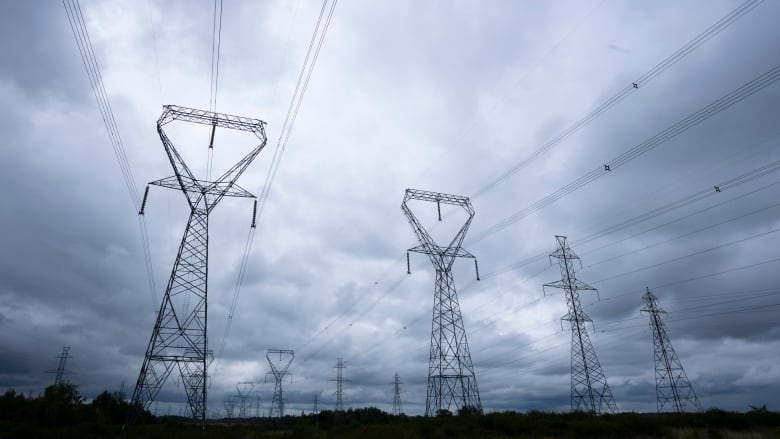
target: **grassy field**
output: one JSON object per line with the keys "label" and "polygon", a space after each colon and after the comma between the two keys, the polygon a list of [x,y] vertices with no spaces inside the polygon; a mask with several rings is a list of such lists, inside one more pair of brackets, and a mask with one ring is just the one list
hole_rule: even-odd
{"label": "grassy field", "polygon": [[239,439],[262,438],[515,438],[655,438],[688,439],[710,438],[749,439],[780,438],[780,414],[758,407],[744,414],[713,409],[701,413],[667,414],[627,413],[596,416],[583,413],[508,412],[441,416],[437,417],[393,416],[376,408],[351,409],[343,412],[324,411],[316,415],[290,416],[280,419],[259,418],[236,420],[210,420],[205,429],[180,417],[154,417],[147,413],[139,416],[136,425],[126,430],[122,429],[129,405],[118,396],[105,392],[86,404],[72,385],[50,386],[42,396],[31,398],[9,391],[0,397],[0,439],[31,438],[108,438],[117,437],[140,438],[234,438]]}

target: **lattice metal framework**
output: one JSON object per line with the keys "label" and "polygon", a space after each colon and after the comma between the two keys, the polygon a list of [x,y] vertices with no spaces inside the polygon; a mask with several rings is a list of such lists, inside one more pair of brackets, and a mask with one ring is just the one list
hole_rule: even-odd
{"label": "lattice metal framework", "polygon": [[571,410],[599,414],[606,412],[615,413],[617,408],[607,381],[589,337],[586,327],[586,322],[592,322],[591,318],[583,311],[579,296],[579,290],[587,290],[596,291],[596,289],[575,278],[574,261],[580,259],[567,244],[565,236],[555,236],[559,248],[549,256],[558,259],[562,279],[542,286],[546,287],[563,289],[565,294],[568,312],[561,320],[570,322],[571,332]]}
{"label": "lattice metal framework", "polygon": [[[269,373],[274,377],[275,387],[269,417],[284,417],[283,385],[284,378],[288,376],[292,379],[288,369],[294,358],[294,351],[290,350],[268,349],[266,356],[267,360],[272,371]],[[278,354],[278,360],[273,359]]]}
{"label": "lattice metal framework", "polygon": [[255,385],[251,382],[239,382],[236,386],[236,395],[238,402],[239,407],[238,418],[245,418],[249,416],[247,401],[251,393],[254,389]]}
{"label": "lattice metal framework", "polygon": [[662,317],[666,312],[658,306],[656,297],[647,288],[643,298],[646,307],[640,311],[647,313],[650,319],[650,327],[653,335],[657,405],[657,412],[662,413],[668,405],[675,411],[679,413],[685,412],[692,407],[697,411],[703,411],[699,400],[669,339]]}
{"label": "lattice metal framework", "polygon": [[[207,371],[211,356],[207,344],[208,236],[208,216],[223,197],[255,197],[235,182],[266,145],[265,121],[169,105],[163,107],[163,112],[157,122],[157,130],[174,172],[173,176],[154,181],[149,184],[183,191],[191,210],[190,215],[166,289],[139,374],[132,400],[135,408],[147,409],[154,400],[175,366],[179,369],[188,399],[188,414],[205,425],[206,409]],[[243,131],[253,134],[259,141],[244,157],[214,181],[197,179],[184,161],[164,130],[165,125],[175,120],[212,126],[212,138],[217,128]],[[139,214],[143,214],[147,191]]]}
{"label": "lattice metal framework", "polygon": [[337,360],[337,365],[333,367],[337,370],[336,380],[337,385],[337,389],[335,393],[336,397],[336,404],[335,411],[343,411],[343,380],[344,382],[343,374],[343,370],[346,366],[344,365],[343,358],[339,357]]}
{"label": "lattice metal framework", "polygon": [[[474,258],[478,281],[479,275],[476,257],[461,247],[475,212],[468,197],[411,189],[407,189],[401,207],[420,243],[407,251],[407,272],[409,272],[409,252],[426,254],[434,266],[436,273],[426,404],[426,416],[433,416],[445,411],[453,412],[452,408],[482,411],[482,407],[462,317],[456,292],[454,278],[451,270],[456,257]],[[469,217],[447,246],[439,246],[413,213],[408,204],[412,200],[435,202],[441,219],[441,203],[461,207]]]}
{"label": "lattice metal framework", "polygon": [[394,395],[392,413],[394,415],[402,415],[403,411],[400,395],[400,385],[401,384],[397,371],[394,375],[393,383],[394,387]]}
{"label": "lattice metal framework", "polygon": [[227,400],[224,401],[224,405],[226,413],[226,417],[229,418],[233,418],[234,416],[235,408],[237,401],[237,399],[235,395],[230,395]]}
{"label": "lattice metal framework", "polygon": [[59,385],[65,382],[64,379],[64,375],[72,373],[72,372],[66,369],[67,360],[70,358],[69,353],[70,346],[65,346],[62,351],[60,355],[56,357],[60,360],[59,361],[57,369],[45,371],[48,373],[55,373],[55,378],[54,385]]}

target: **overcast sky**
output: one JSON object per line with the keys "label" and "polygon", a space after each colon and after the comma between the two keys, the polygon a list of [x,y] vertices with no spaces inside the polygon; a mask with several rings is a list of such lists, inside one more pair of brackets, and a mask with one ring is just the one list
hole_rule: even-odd
{"label": "overcast sky", "polygon": [[[309,411],[316,393],[322,409],[335,406],[335,359],[345,358],[344,407],[393,407],[392,376],[398,371],[405,413],[424,413],[434,271],[426,257],[412,253],[412,275],[406,275],[405,250],[418,244],[399,207],[406,187],[471,196],[476,213],[464,247],[478,257],[482,279],[477,284],[470,260],[456,261],[454,273],[483,406],[487,410],[569,410],[570,338],[560,321],[567,308],[561,293],[543,295],[542,284],[561,277],[545,255],[555,250],[555,235],[566,235],[583,262],[576,276],[600,291],[581,293],[584,310],[594,319],[592,341],[620,411],[656,410],[652,338],[640,297],[649,286],[665,310],[668,333],[703,406],[743,411],[754,405],[780,411],[780,324],[778,171],[729,187],[725,182],[780,159],[780,85],[773,83],[530,215],[514,215],[780,64],[780,2],[766,1],[514,174],[499,178],[742,3],[738,1],[340,1],[253,242],[237,307],[224,349],[210,369],[209,416],[224,416],[223,402],[240,381],[254,381],[262,410],[268,410],[273,390],[264,353],[270,348],[296,350],[286,391],[288,412]],[[90,398],[104,389],[133,391],[158,308],[149,289],[138,222],[60,1],[7,2],[0,18],[1,183],[0,237],[0,391],[10,388],[37,396],[52,380],[62,346],[70,346],[69,377]],[[162,103],[209,109],[212,1],[83,1],[81,5],[139,192],[149,182],[172,174],[155,128]],[[268,145],[238,183],[259,195],[321,4],[315,1],[226,1],[224,7],[217,111],[267,120]],[[226,198],[213,212],[210,223],[209,341],[215,350],[220,346],[251,219],[251,200]],[[153,186],[145,211],[159,301],[189,214],[182,193]],[[208,135],[199,127],[184,133],[177,145],[196,174],[204,176]],[[175,371],[152,410],[179,413],[186,398]],[[438,227],[434,207],[418,204],[419,215],[442,242],[462,218],[450,213]],[[599,232],[701,191],[707,194],[630,226]],[[245,147],[216,140],[214,165],[224,167]]]}

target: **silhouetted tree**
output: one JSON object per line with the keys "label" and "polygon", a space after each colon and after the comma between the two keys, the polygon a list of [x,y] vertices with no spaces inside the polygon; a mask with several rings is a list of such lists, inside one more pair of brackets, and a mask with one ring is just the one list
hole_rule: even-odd
{"label": "silhouetted tree", "polygon": [[76,385],[66,382],[53,385],[47,387],[44,392],[42,404],[42,422],[49,425],[62,425],[74,423],[77,419],[78,414],[83,402],[83,399],[80,394]]}

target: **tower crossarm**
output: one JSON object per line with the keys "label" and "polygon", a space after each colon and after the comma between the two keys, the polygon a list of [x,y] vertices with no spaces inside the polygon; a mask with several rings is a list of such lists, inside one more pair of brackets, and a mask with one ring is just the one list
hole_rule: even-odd
{"label": "tower crossarm", "polygon": [[[276,376],[283,376],[288,373],[287,371],[292,362],[294,358],[294,351],[290,350],[268,349],[267,352],[266,357],[273,374]],[[271,354],[279,355],[279,360],[276,364],[271,358]],[[289,357],[282,361],[284,356],[288,356]]]}
{"label": "tower crossarm", "polygon": [[[235,189],[236,181],[266,145],[267,139],[264,128],[265,122],[260,120],[182,107],[167,105],[157,122],[157,130],[174,171],[174,176],[152,183],[162,186],[180,189],[184,192],[192,209],[198,206],[208,212],[225,196],[238,196],[251,197],[252,195],[240,187]],[[251,132],[261,141],[241,159],[214,181],[197,180],[166,133],[164,127],[174,120],[211,125],[214,129],[218,127],[223,128]],[[179,182],[178,186],[173,185],[170,180],[174,178]]]}
{"label": "tower crossarm", "polygon": [[[401,207],[421,245],[407,250],[413,252],[428,254],[435,265],[443,264],[441,269],[445,270],[449,268],[457,257],[464,257],[475,258],[470,253],[461,248],[464,239],[474,215],[474,210],[468,197],[413,189],[406,189],[404,198]],[[447,246],[441,246],[437,244],[410,208],[408,203],[413,200],[429,202],[436,202],[439,210],[439,216],[441,220],[440,205],[445,204],[458,206],[468,213],[468,218]]]}
{"label": "tower crossarm", "polygon": [[471,216],[475,213],[468,197],[459,195],[448,194],[422,190],[414,189],[407,189],[405,193],[404,204],[410,200],[416,200],[441,203],[459,206],[464,208]]}
{"label": "tower crossarm", "polygon": [[410,252],[454,258],[454,257],[477,258],[473,254],[462,248],[443,247],[436,245],[429,246],[419,245],[407,250]]}
{"label": "tower crossarm", "polygon": [[258,119],[212,112],[204,110],[190,108],[173,105],[166,105],[162,114],[158,119],[157,123],[158,127],[162,126],[175,120],[180,120],[188,122],[215,126],[221,128],[252,132],[265,142],[266,137],[265,128],[266,122]]}
{"label": "tower crossarm", "polygon": [[543,288],[573,289],[580,290],[589,290],[596,291],[597,289],[577,279],[562,279],[556,281],[543,284]]}
{"label": "tower crossarm", "polygon": [[180,179],[175,176],[172,176],[151,182],[149,184],[171,189],[182,190],[196,194],[204,194],[207,196],[219,196],[236,197],[255,198],[255,195],[251,193],[237,184],[228,185],[226,182],[210,182],[182,176]]}

